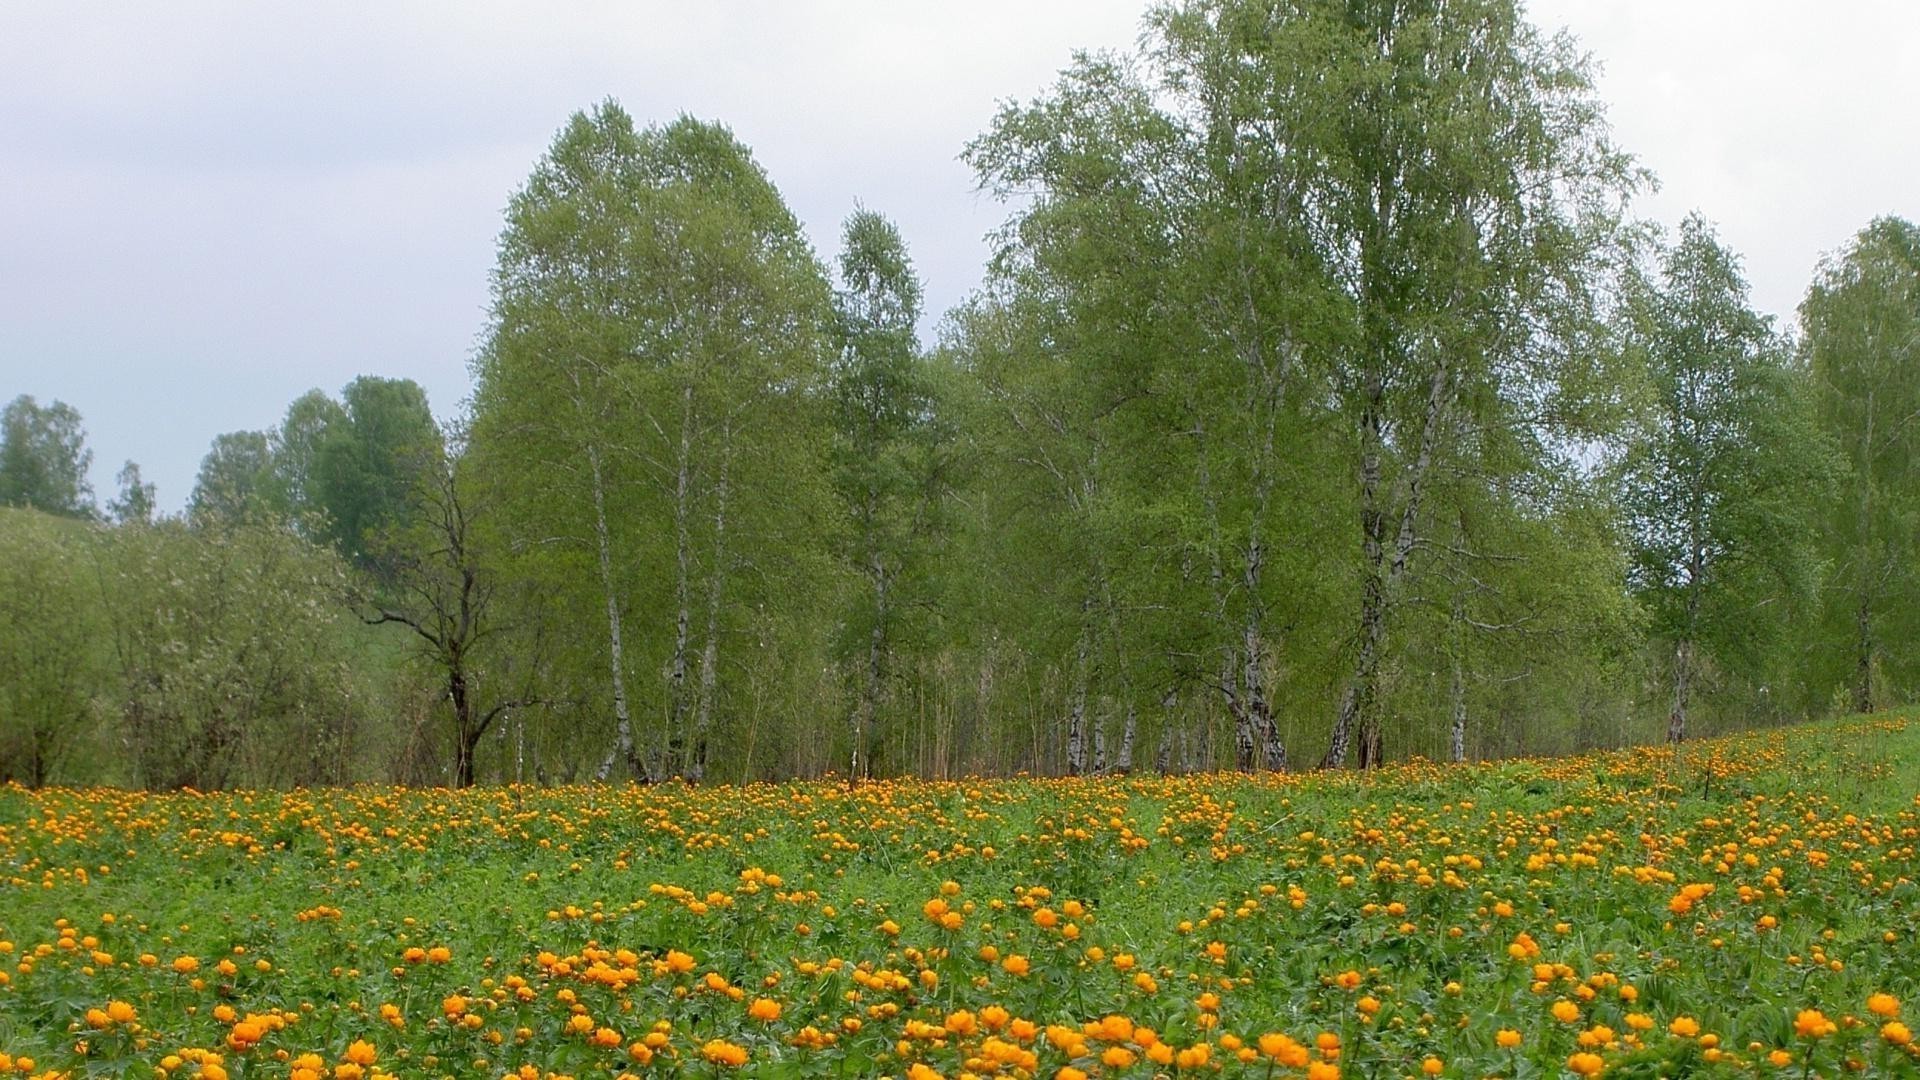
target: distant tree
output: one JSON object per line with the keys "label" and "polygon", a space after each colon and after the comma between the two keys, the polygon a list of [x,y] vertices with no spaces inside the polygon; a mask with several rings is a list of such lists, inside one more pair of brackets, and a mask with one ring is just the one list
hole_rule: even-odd
{"label": "distant tree", "polygon": [[0,506],[33,507],[58,516],[86,518],[94,516],[93,495],[87,476],[94,455],[85,446],[85,434],[78,411],[58,400],[43,408],[31,395],[20,395],[0,411]]}
{"label": "distant tree", "polygon": [[280,426],[269,434],[273,463],[273,491],[280,508],[313,536],[325,535],[325,509],[318,472],[321,449],[333,432],[348,422],[346,410],[335,400],[316,388],[291,402]]}
{"label": "distant tree", "polygon": [[1736,257],[1722,247],[1703,218],[1687,217],[1657,277],[1631,298],[1629,339],[1646,366],[1652,398],[1619,467],[1621,497],[1633,543],[1633,583],[1653,615],[1653,631],[1673,652],[1667,740],[1675,744],[1686,737],[1690,704],[1703,662],[1733,669],[1758,638],[1779,641],[1816,586],[1814,536],[1836,467],[1815,423],[1806,381],[1767,319],[1752,310]]}
{"label": "distant tree", "polygon": [[441,454],[441,435],[430,411],[424,390],[412,380],[361,376],[343,388],[343,413],[337,416],[309,396],[296,401],[284,427],[288,491],[299,490],[301,503],[315,503],[326,513],[326,534],[342,554],[364,567],[375,563],[373,551],[379,532],[402,518],[422,468]]}
{"label": "distant tree", "polygon": [[189,517],[194,520],[218,520],[232,523],[258,517],[272,510],[271,491],[272,457],[267,434],[255,431],[237,431],[218,435],[202,462],[189,503]]}
{"label": "distant tree", "polygon": [[1829,557],[1834,564],[1826,640],[1844,646],[1828,649],[1846,670],[1838,675],[1853,709],[1864,712],[1884,703],[1878,683],[1904,699],[1920,687],[1920,567],[1920,228],[1897,217],[1872,221],[1843,251],[1823,259],[1800,310],[1804,351],[1815,384],[1821,424],[1851,466],[1828,519]]}
{"label": "distant tree", "polygon": [[108,516],[118,524],[150,524],[155,514],[155,485],[143,481],[140,466],[129,459],[115,477],[120,489],[118,495],[107,503]]}

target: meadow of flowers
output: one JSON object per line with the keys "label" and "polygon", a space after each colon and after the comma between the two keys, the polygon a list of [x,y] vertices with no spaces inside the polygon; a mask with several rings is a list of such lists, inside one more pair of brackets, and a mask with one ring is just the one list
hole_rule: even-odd
{"label": "meadow of flowers", "polygon": [[1914,878],[1920,724],[1884,717],[1568,759],[1447,767],[1415,763],[1375,773],[766,785],[140,794],[114,790],[0,790],[0,1073],[170,1080],[592,1076],[931,1077],[1920,1075],[1909,1023],[1920,1022],[1920,891]]}

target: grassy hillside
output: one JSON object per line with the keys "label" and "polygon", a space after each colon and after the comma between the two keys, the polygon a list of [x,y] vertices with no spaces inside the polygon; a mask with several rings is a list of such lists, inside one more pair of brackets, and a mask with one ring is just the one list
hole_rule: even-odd
{"label": "grassy hillside", "polygon": [[368,1080],[375,1075],[1117,1076],[1690,1075],[1915,1070],[1901,1014],[1917,1015],[1915,840],[1920,834],[1920,723],[1881,715],[1657,749],[1457,767],[1411,764],[1376,773],[783,786],[343,791],[156,795],[110,790],[0,791],[0,1047],[20,1074]]}

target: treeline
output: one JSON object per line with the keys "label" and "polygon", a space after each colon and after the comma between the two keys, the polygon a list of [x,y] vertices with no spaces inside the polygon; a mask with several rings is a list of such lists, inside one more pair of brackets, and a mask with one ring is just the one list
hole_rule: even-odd
{"label": "treeline", "polygon": [[901,235],[880,213],[856,210],[828,267],[765,173],[725,127],[688,118],[643,128],[612,102],[572,117],[509,204],[470,412],[442,431],[413,383],[370,378],[294,401],[280,429],[217,438],[185,515],[159,519],[133,465],[105,511],[93,508],[78,415],[22,397],[7,409],[0,494],[0,530],[0,772],[26,782],[102,780],[161,786],[392,780],[451,783],[1364,766],[1409,755],[1461,759],[1655,740],[1911,700],[1920,677],[1920,229],[1892,217],[1874,221],[1819,265],[1791,336],[1752,309],[1738,259],[1697,215],[1669,235],[1626,210],[1650,177],[1610,140],[1584,57],[1524,22],[1512,0],[1394,4],[1193,0],[1154,8],[1137,51],[1079,57],[1040,98],[1006,106],[964,156],[1009,211],[984,287],[921,342],[922,290]]}

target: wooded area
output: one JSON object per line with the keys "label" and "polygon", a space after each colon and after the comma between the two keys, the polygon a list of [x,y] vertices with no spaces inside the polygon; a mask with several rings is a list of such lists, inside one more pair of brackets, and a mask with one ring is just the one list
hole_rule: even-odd
{"label": "wooded area", "polygon": [[921,341],[922,291],[904,240],[882,213],[857,209],[830,260],[813,250],[772,180],[724,125],[684,117],[646,127],[609,101],[571,117],[510,203],[492,272],[494,302],[468,413],[442,428],[414,382],[370,376],[293,401],[278,429],[216,437],[185,514],[165,517],[131,462],[115,498],[96,504],[80,415],[21,395],[4,410],[0,508],[0,779],[196,788],[383,780],[445,784],[1367,766],[1412,755],[1457,760],[1659,740],[1913,700],[1920,666],[1920,229],[1895,217],[1873,220],[1820,264],[1790,333],[1753,310],[1739,262],[1701,213],[1668,232],[1629,213],[1650,178],[1609,136],[1588,63],[1570,39],[1544,36],[1507,0],[1438,3],[1190,0],[1153,9],[1137,51],[1080,55],[1038,99],[1005,107],[964,156],[1008,213],[984,287]]}

